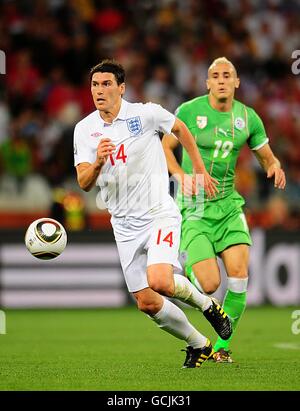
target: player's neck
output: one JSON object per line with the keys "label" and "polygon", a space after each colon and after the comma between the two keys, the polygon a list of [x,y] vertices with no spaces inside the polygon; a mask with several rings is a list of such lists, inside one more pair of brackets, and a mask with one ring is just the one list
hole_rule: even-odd
{"label": "player's neck", "polygon": [[224,101],[221,101],[215,98],[213,95],[209,94],[208,96],[211,107],[216,110],[222,112],[229,112],[232,110],[233,102],[233,98],[229,98]]}
{"label": "player's neck", "polygon": [[118,116],[121,106],[122,101],[120,98],[120,101],[114,106],[111,109],[107,110],[99,110],[99,113],[101,117],[105,123],[112,123],[114,119]]}

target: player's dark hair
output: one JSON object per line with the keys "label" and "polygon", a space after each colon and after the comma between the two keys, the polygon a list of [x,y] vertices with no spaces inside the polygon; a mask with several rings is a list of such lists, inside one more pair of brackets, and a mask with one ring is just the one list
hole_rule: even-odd
{"label": "player's dark hair", "polygon": [[95,66],[90,70],[90,81],[92,78],[93,74],[98,72],[105,73],[110,73],[114,74],[116,80],[118,85],[119,85],[125,82],[125,71],[122,65],[117,62],[117,61],[110,59],[105,59]]}

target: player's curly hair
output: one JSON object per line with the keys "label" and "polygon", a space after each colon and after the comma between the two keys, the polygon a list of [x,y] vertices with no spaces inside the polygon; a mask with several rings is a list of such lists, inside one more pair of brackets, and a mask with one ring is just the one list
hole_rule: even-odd
{"label": "player's curly hair", "polygon": [[115,77],[118,85],[119,85],[125,82],[125,71],[122,65],[115,60],[111,59],[105,59],[95,66],[91,68],[90,73],[90,81],[92,78],[93,74],[99,72],[104,73],[110,73],[114,74]]}

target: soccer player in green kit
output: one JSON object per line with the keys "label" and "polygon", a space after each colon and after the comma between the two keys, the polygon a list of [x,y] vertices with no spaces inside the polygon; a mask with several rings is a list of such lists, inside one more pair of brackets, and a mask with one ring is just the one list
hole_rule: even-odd
{"label": "soccer player in green kit", "polygon": [[[177,194],[177,202],[183,216],[180,251],[185,255],[185,275],[204,293],[210,294],[216,291],[220,284],[220,273],[216,256],[222,258],[227,274],[227,290],[223,303],[224,310],[231,318],[234,332],[245,309],[248,277],[249,248],[251,240],[246,220],[242,208],[244,200],[235,189],[234,182],[236,163],[241,149],[246,143],[254,153],[269,178],[274,177],[274,186],[283,190],[286,184],[285,175],[279,161],[274,155],[270,147],[262,121],[253,109],[234,99],[234,94],[240,83],[234,65],[224,57],[214,60],[208,70],[207,88],[209,93],[182,104],[177,110],[176,116],[184,121],[194,136],[205,165],[211,176],[219,182],[217,196],[209,200],[205,195],[202,205],[197,194],[196,182],[191,163],[184,149],[180,167],[173,152],[179,143],[174,135],[165,135],[162,140],[170,173],[179,181],[181,188]],[[232,337],[227,340],[218,338],[214,347],[214,361],[219,362],[232,362],[229,347]],[[195,214],[191,214],[191,202],[187,201],[188,197],[202,213],[199,218],[195,218]]]}

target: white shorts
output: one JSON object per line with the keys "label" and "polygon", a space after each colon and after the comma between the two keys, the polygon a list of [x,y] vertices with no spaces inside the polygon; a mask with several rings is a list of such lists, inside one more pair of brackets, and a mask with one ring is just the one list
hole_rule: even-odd
{"label": "white shorts", "polygon": [[182,267],[179,261],[179,250],[181,223],[181,214],[168,217],[144,220],[129,218],[113,218],[111,219],[122,268],[127,286],[130,292],[136,292],[145,288],[149,287],[147,277],[147,267],[153,264],[166,263],[174,266],[174,272],[178,273],[182,272]]}

